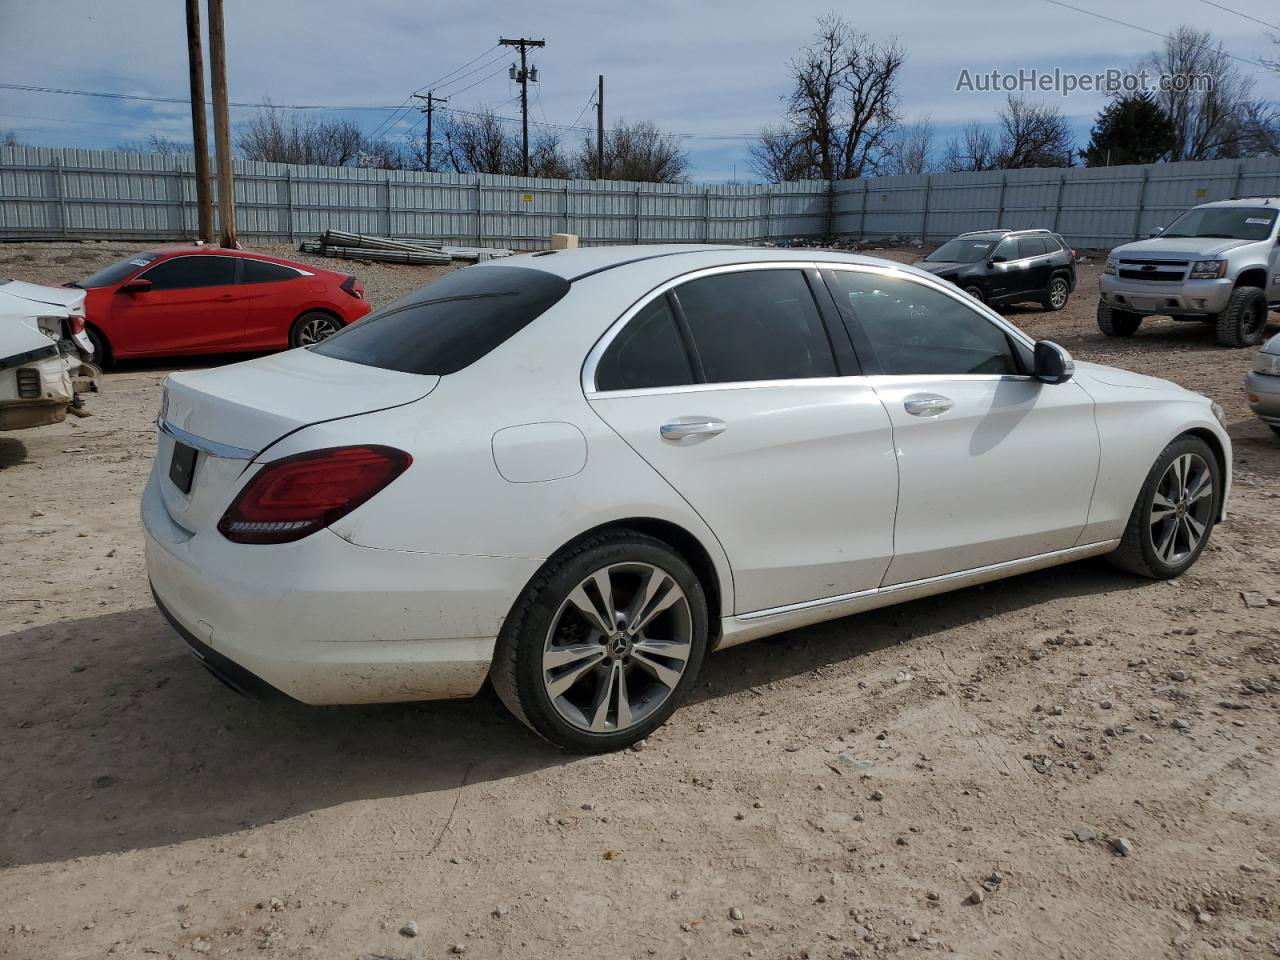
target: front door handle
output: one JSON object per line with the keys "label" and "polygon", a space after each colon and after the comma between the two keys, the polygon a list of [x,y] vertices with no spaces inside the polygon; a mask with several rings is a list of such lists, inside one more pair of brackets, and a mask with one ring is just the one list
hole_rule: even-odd
{"label": "front door handle", "polygon": [[723,432],[726,428],[726,423],[716,418],[704,417],[681,417],[661,425],[659,429],[661,438],[670,442],[696,442],[713,437]]}
{"label": "front door handle", "polygon": [[934,417],[945,413],[953,407],[952,399],[937,395],[914,395],[904,400],[904,407],[909,414],[922,417]]}

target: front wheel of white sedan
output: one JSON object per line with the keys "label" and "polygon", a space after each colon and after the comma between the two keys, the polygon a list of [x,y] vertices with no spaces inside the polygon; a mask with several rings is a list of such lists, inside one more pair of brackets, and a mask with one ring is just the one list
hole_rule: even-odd
{"label": "front wheel of white sedan", "polygon": [[548,563],[517,602],[498,639],[491,676],[494,689],[512,713],[545,739],[575,753],[616,750],[640,740],[662,724],[687,696],[705,656],[708,634],[708,614],[704,591],[689,564],[666,543],[632,531],[617,531],[587,538]]}
{"label": "front wheel of white sedan", "polygon": [[1136,502],[1119,548],[1107,558],[1115,565],[1132,573],[1156,579],[1169,579],[1180,575],[1193,565],[1207,544],[1215,521],[1222,480],[1217,459],[1205,441],[1195,436],[1185,435],[1174,440],[1164,449],[1151,469]]}

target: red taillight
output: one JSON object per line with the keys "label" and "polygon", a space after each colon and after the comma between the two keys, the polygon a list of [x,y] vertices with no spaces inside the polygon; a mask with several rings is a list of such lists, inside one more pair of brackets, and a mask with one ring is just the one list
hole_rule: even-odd
{"label": "red taillight", "polygon": [[387,446],[361,445],[318,450],[290,456],[266,465],[237,496],[218,523],[218,530],[232,542],[259,544],[282,543],[298,540],[333,523],[365,502],[389,484],[410,466],[412,459],[408,453]]}
{"label": "red taillight", "polygon": [[72,336],[80,334],[85,330],[86,322],[85,316],[77,314],[70,314],[68,319]]}
{"label": "red taillight", "polygon": [[1071,251],[1072,260],[1074,261],[1078,259],[1077,251],[1073,248]]}
{"label": "red taillight", "polygon": [[340,285],[340,288],[345,292],[359,299],[363,299],[365,291],[363,287],[354,275],[348,275]]}

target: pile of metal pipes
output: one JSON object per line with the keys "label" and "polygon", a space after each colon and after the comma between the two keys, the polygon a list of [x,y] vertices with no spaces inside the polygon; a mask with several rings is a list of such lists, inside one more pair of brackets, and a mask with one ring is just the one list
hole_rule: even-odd
{"label": "pile of metal pipes", "polygon": [[315,240],[304,240],[299,243],[299,251],[337,258],[363,261],[437,265],[453,261],[476,262],[513,255],[510,249],[445,246],[443,240],[381,237],[355,234],[336,230],[326,230]]}

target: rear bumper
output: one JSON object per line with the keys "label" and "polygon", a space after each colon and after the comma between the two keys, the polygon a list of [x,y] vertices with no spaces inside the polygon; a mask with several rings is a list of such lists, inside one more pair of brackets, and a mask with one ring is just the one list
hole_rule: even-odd
{"label": "rear bumper", "polygon": [[1280,377],[1250,372],[1245,377],[1246,396],[1250,407],[1256,415],[1266,423],[1280,426]]}
{"label": "rear bumper", "polygon": [[1219,313],[1225,309],[1233,288],[1233,281],[1229,279],[1205,280],[1189,280],[1179,283],[1149,282],[1134,281],[1104,274],[1099,279],[1100,295],[1103,301],[1116,308],[1140,314],[1163,315],[1210,315]]}
{"label": "rear bumper", "polygon": [[540,564],[539,560],[439,555],[357,547],[327,529],[290,545],[256,546],[232,544],[216,532],[192,535],[168,518],[154,473],[143,495],[142,511],[148,573],[159,608],[210,670],[237,689],[259,695],[276,691],[309,704],[373,703],[463,697],[475,694],[487,677],[497,633],[513,601]]}

